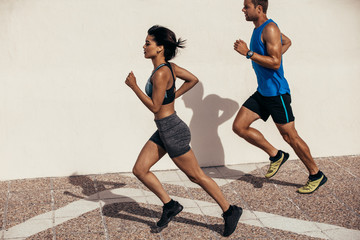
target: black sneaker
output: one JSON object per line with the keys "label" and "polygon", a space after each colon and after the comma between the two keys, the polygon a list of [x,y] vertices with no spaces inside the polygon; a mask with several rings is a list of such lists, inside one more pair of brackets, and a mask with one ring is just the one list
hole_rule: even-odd
{"label": "black sneaker", "polygon": [[163,212],[161,218],[157,223],[158,228],[159,227],[163,227],[167,225],[172,219],[174,217],[183,210],[183,206],[176,201],[174,201],[174,203],[173,207],[169,208],[169,209],[164,206],[163,207]]}
{"label": "black sneaker", "polygon": [[236,228],[241,215],[242,215],[242,211],[243,211],[241,207],[237,207],[236,205],[231,205],[228,211],[224,212],[222,215],[224,219],[225,223],[223,236],[227,237],[231,235],[235,230]]}

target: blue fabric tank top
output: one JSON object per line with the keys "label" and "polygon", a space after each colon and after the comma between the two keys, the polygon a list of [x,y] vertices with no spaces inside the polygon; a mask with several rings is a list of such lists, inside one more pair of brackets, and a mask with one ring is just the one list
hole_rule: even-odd
{"label": "blue fabric tank top", "polygon": [[146,84],[145,89],[146,94],[151,98],[152,98],[152,95],[153,85],[151,81],[151,77],[154,75],[157,70],[164,66],[165,66],[169,67],[172,75],[173,80],[173,84],[171,88],[167,90],[166,90],[164,99],[162,105],[165,105],[170,103],[174,101],[175,97],[175,79],[173,73],[172,68],[170,63],[164,63],[162,64],[161,64],[153,71]]}
{"label": "blue fabric tank top", "polygon": [[[261,95],[266,96],[277,96],[283,94],[290,93],[290,89],[287,81],[284,76],[283,66],[283,62],[281,57],[281,64],[279,69],[277,70],[266,68],[252,61],[252,65],[255,71],[257,78],[258,86],[257,90]],[[276,24],[272,19],[269,19],[259,27],[254,29],[251,39],[250,46],[250,50],[257,53],[261,55],[269,56],[267,52],[266,47],[261,39],[262,32],[266,25],[272,22]]]}

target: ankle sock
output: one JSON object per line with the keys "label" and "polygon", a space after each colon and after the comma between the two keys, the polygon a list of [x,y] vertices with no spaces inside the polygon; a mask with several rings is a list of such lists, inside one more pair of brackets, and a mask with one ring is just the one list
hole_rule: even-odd
{"label": "ankle sock", "polygon": [[321,178],[323,174],[320,170],[319,170],[317,174],[311,175],[309,176],[309,180],[313,181]]}
{"label": "ankle sock", "polygon": [[168,203],[164,204],[164,207],[168,209],[172,208],[174,206],[175,202],[172,198]]}
{"label": "ankle sock", "polygon": [[231,213],[233,209],[231,205],[230,205],[229,209],[224,212],[223,215],[223,216],[227,216],[232,214]]}
{"label": "ankle sock", "polygon": [[277,155],[273,157],[268,158],[270,159],[270,161],[274,162],[278,160],[279,160],[282,155],[281,150],[278,150]]}

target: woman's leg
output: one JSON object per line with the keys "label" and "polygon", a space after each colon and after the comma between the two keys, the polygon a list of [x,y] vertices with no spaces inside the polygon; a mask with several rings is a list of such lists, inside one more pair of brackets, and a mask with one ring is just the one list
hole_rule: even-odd
{"label": "woman's leg", "polygon": [[136,162],[133,168],[133,174],[151,191],[164,203],[168,203],[171,199],[164,189],[162,185],[156,176],[151,172],[150,173],[150,168],[157,162],[166,154],[165,150],[155,143],[149,140],[144,146],[140,153]]}
{"label": "woman's leg", "polygon": [[178,157],[172,159],[177,166],[187,175],[192,182],[196,183],[202,187],[219,205],[224,212],[228,210],[230,206],[229,202],[226,200],[219,187],[214,180],[207,176],[202,170],[198,164],[197,160],[192,150]]}

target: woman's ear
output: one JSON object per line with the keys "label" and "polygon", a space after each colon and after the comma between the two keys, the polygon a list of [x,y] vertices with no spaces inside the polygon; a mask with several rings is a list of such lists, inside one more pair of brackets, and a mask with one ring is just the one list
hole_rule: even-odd
{"label": "woman's ear", "polygon": [[164,48],[164,46],[158,46],[157,48],[157,52],[158,54],[162,52],[163,52]]}

